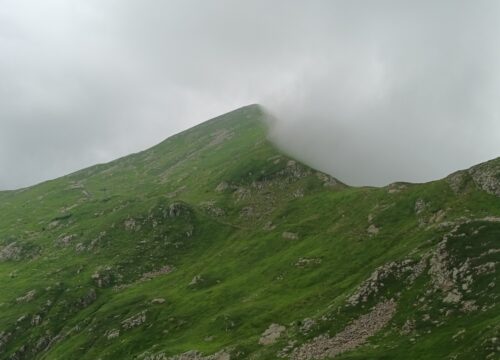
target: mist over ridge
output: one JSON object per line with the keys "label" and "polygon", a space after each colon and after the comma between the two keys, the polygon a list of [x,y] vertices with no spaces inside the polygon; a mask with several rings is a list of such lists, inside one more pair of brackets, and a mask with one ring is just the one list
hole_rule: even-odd
{"label": "mist over ridge", "polygon": [[279,119],[269,137],[284,151],[351,184],[360,185],[381,185],[400,180],[419,182],[440,178],[452,172],[500,155],[500,51],[496,43],[500,33],[500,4],[490,1],[459,2],[455,1],[383,1],[366,3],[361,1],[288,1],[236,3],[224,0],[207,3],[203,1],[138,2],[133,0],[103,2],[94,0],[84,2],[53,0],[42,3],[31,0],[7,1],[0,12],[0,51],[5,55],[0,60],[0,189],[11,189],[29,185],[147,148],[174,134],[227,111],[252,103],[261,103]]}

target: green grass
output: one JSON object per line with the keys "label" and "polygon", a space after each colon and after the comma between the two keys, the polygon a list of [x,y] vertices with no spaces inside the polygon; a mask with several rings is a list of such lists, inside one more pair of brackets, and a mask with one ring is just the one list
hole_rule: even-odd
{"label": "green grass", "polygon": [[[320,334],[340,332],[350,320],[364,313],[381,298],[398,296],[398,311],[389,324],[365,345],[338,357],[342,359],[441,359],[456,355],[458,359],[481,359],[497,350],[486,343],[498,335],[500,319],[498,304],[499,286],[496,274],[478,276],[466,297],[477,300],[482,309],[467,314],[444,303],[439,292],[429,297],[430,307],[424,311],[413,304],[429,290],[430,279],[427,271],[410,287],[395,279],[364,306],[346,307],[344,302],[377,266],[409,257],[417,259],[432,250],[450,228],[418,224],[420,219],[427,220],[442,209],[447,211],[441,223],[465,217],[472,219],[500,215],[500,199],[473,186],[456,195],[445,180],[407,186],[399,192],[391,193],[388,188],[351,188],[339,182],[337,186],[325,186],[320,173],[287,157],[266,140],[265,114],[255,104],[218,117],[168,139],[149,150],[77,172],[64,177],[24,189],[0,193],[0,249],[15,241],[22,258],[0,261],[0,336],[4,333],[4,345],[0,340],[0,359],[135,359],[146,352],[172,355],[195,349],[208,354],[226,348],[236,358],[273,359],[289,340],[297,340],[297,346]],[[500,245],[500,222],[473,222],[463,225],[464,235],[446,244],[458,264]],[[262,333],[272,322],[286,325],[289,331],[276,344],[265,347],[257,343]],[[122,321],[146,310],[146,323],[124,331]],[[318,319],[318,328],[305,335],[298,332],[298,324],[306,317]],[[142,282],[142,275],[169,264],[176,270]],[[417,319],[415,333],[401,336],[400,329],[407,319]],[[499,263],[498,252],[475,260],[474,267],[489,262]],[[35,299],[21,304],[15,300],[35,288]],[[443,324],[438,325],[420,321],[425,311]],[[427,205],[423,213],[415,214],[415,201],[422,199]],[[379,231],[375,236],[368,235],[369,215]],[[320,259],[303,267],[294,266],[300,258]],[[111,329],[120,329],[120,337],[109,339],[105,336]],[[96,291],[96,299],[83,304],[91,288]],[[457,342],[452,336],[466,328],[465,338]],[[207,204],[224,211],[217,216],[207,208]],[[298,239],[283,238],[283,232],[297,233]],[[221,181],[230,184],[224,191],[215,191]],[[454,312],[446,317],[439,311],[446,306]],[[164,304],[151,304],[154,298],[165,298]],[[42,316],[39,324],[31,324],[34,315]],[[203,281],[189,285],[198,274]],[[101,287],[97,285],[96,272],[102,277]],[[181,212],[170,214],[171,205]],[[67,245],[61,239],[72,236]],[[498,167],[499,159],[491,163]]]}

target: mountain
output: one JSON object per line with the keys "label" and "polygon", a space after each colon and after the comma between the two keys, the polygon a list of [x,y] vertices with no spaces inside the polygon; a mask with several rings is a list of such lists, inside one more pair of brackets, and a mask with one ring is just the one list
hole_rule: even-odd
{"label": "mountain", "polygon": [[0,192],[0,359],[203,359],[207,360],[248,359],[499,359],[500,350],[500,317],[498,267],[500,256],[500,158],[455,173],[444,179],[423,184],[395,183],[382,188],[351,187],[282,153],[266,140],[267,116],[258,105],[251,105],[221,116],[172,137],[151,149],[21,190]]}

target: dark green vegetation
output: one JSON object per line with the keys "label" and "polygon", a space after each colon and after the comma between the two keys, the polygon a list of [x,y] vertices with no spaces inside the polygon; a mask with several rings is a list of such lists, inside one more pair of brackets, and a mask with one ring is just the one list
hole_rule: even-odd
{"label": "dark green vegetation", "polygon": [[0,359],[273,359],[280,358],[305,359],[334,357],[344,359],[498,359],[500,322],[498,267],[500,256],[500,158],[454,174],[442,180],[424,184],[395,184],[382,188],[352,188],[283,155],[266,140],[265,116],[259,106],[249,106],[222,116],[177,135],[148,150],[22,190],[0,193]]}

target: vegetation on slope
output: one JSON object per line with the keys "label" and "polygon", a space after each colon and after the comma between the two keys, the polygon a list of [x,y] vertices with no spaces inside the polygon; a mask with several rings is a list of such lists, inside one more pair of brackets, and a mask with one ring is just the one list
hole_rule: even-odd
{"label": "vegetation on slope", "polygon": [[0,359],[277,359],[315,359],[319,358],[372,359],[481,359],[498,357],[500,322],[498,268],[500,253],[500,158],[454,174],[442,180],[424,184],[392,184],[383,188],[354,188],[285,156],[267,141],[265,115],[256,104],[224,115],[170,138],[148,150],[26,189],[0,193]]}

